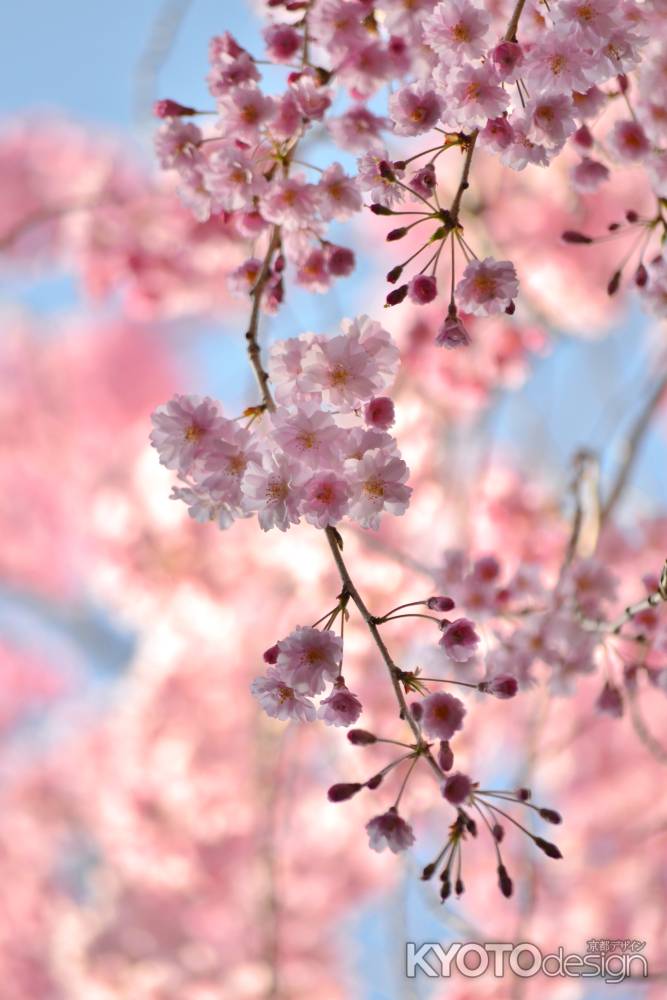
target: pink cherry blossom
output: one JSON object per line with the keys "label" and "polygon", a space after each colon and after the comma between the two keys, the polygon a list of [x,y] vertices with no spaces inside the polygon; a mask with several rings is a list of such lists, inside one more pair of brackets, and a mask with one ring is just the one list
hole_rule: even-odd
{"label": "pink cherry blossom", "polygon": [[568,93],[572,91],[584,92],[603,75],[595,69],[595,60],[586,48],[578,46],[564,25],[561,30],[549,30],[528,52],[525,59],[523,71],[529,91],[535,90],[548,93]]}
{"label": "pink cherry blossom", "polygon": [[303,386],[306,390],[320,393],[327,402],[339,408],[351,409],[373,396],[376,383],[376,368],[371,357],[356,337],[348,333],[320,342],[314,346],[304,366]]}
{"label": "pink cherry blossom", "polygon": [[408,294],[411,300],[417,304],[422,305],[430,302],[437,296],[437,283],[434,277],[426,275],[417,275],[409,282],[409,287]]}
{"label": "pink cherry blossom", "polygon": [[269,667],[265,676],[257,678],[252,683],[250,690],[268,716],[285,721],[290,720],[301,722],[307,722],[314,721],[316,717],[316,709],[311,700],[303,694],[297,691],[287,683],[279,667]]}
{"label": "pink cherry blossom", "polygon": [[445,692],[439,692],[428,695],[420,704],[423,710],[422,721],[422,727],[427,736],[444,740],[449,740],[463,725],[463,720],[466,713],[465,707],[459,699]]}
{"label": "pink cherry blossom", "polygon": [[356,181],[344,173],[343,169],[339,163],[334,163],[324,171],[317,186],[319,194],[319,207],[321,216],[326,220],[335,219],[339,221],[346,220],[362,208],[362,199]]}
{"label": "pink cherry blossom", "polygon": [[320,701],[318,712],[318,718],[324,721],[327,725],[348,727],[357,721],[362,711],[362,705],[358,697],[347,688],[342,678],[338,678],[330,695]]}
{"label": "pink cherry blossom", "polygon": [[607,166],[601,162],[588,157],[583,157],[573,168],[571,172],[572,183],[575,190],[581,193],[590,193],[595,191],[610,177],[610,172]]}
{"label": "pink cherry blossom", "polygon": [[267,27],[263,33],[268,57],[273,61],[279,63],[289,61],[302,45],[302,35],[289,24],[272,24]]}
{"label": "pink cherry blossom", "polygon": [[418,135],[431,129],[439,120],[442,110],[442,103],[434,89],[425,82],[421,81],[403,88],[390,98],[389,107],[395,130],[399,135]]}
{"label": "pink cherry blossom", "polygon": [[245,509],[256,510],[260,527],[265,531],[275,527],[284,532],[292,525],[299,523],[299,511],[303,496],[303,488],[309,474],[301,464],[292,460],[285,454],[272,454],[264,457],[261,465],[254,462],[249,465],[242,486],[244,497],[243,505]]}
{"label": "pink cherry blossom", "polygon": [[456,312],[449,312],[438,330],[435,340],[436,345],[445,347],[451,349],[468,346],[471,341],[470,337],[461,319]]}
{"label": "pink cherry blossom", "polygon": [[294,413],[284,410],[279,410],[272,416],[273,436],[276,443],[289,455],[299,459],[308,465],[319,468],[334,468],[338,461],[340,431],[331,416],[321,410],[314,404],[306,402]]}
{"label": "pink cherry blossom", "polygon": [[372,151],[381,151],[383,146],[381,135],[383,129],[388,127],[388,120],[376,115],[363,105],[356,105],[337,117],[332,117],[328,119],[327,127],[333,139],[339,147],[352,153],[358,153]]}
{"label": "pink cherry blossom", "polygon": [[328,525],[336,524],[347,512],[350,499],[350,490],[346,481],[334,472],[318,472],[304,486],[301,510],[307,521],[317,527],[324,528]]}
{"label": "pink cherry blossom", "polygon": [[395,420],[395,409],[393,401],[388,397],[374,397],[365,405],[364,412],[364,419],[369,426],[381,430],[388,430],[393,424]]}
{"label": "pink cherry blossom", "polygon": [[200,146],[203,136],[201,131],[196,125],[172,118],[167,120],[156,133],[155,140],[155,147],[157,156],[160,163],[164,168],[177,168],[183,166],[189,167],[199,162],[200,154]]}
{"label": "pink cherry blossom", "polygon": [[423,19],[424,41],[448,61],[456,62],[466,58],[473,58],[483,55],[485,48],[485,37],[490,24],[487,13],[467,0],[451,0],[451,2],[442,2],[437,4],[432,14]]}
{"label": "pink cherry blossom", "polygon": [[650,144],[641,125],[633,120],[617,121],[608,137],[609,147],[615,156],[622,162],[635,162],[644,158],[650,152]]}
{"label": "pink cherry blossom", "polygon": [[369,845],[372,850],[380,852],[387,847],[395,854],[405,850],[413,844],[415,840],[412,829],[409,824],[400,817],[395,807],[391,807],[386,813],[376,816],[367,823],[366,827],[369,837]]}
{"label": "pink cherry blossom", "polygon": [[167,467],[184,473],[188,472],[195,461],[207,453],[211,446],[228,422],[222,416],[218,403],[209,397],[176,395],[169,402],[155,410],[152,416],[153,430],[150,437],[151,443],[158,451],[161,463]]}
{"label": "pink cherry blossom", "polygon": [[482,128],[489,119],[496,119],[507,109],[509,101],[505,90],[499,84],[499,80],[494,70],[487,63],[479,66],[467,65],[458,68],[445,76],[436,73],[436,83],[440,86],[446,106],[445,118],[448,122],[455,123],[467,129]]}
{"label": "pink cherry blossom", "polygon": [[385,510],[398,517],[407,510],[412,489],[404,484],[409,475],[405,461],[392,455],[387,455],[382,448],[368,451],[360,461],[348,459],[345,464],[346,473],[350,478],[353,494],[350,514],[364,527],[378,529],[381,512]]}
{"label": "pink cherry blossom", "polygon": [[460,772],[456,772],[448,776],[443,787],[443,795],[452,805],[461,805],[468,797],[472,789],[472,782],[468,776]]}
{"label": "pink cherry blossom", "polygon": [[459,618],[444,626],[439,643],[451,659],[459,663],[467,663],[475,654],[480,640],[472,621],[466,618]]}
{"label": "pink cherry blossom", "polygon": [[508,261],[498,261],[488,257],[482,260],[472,260],[467,264],[463,275],[457,284],[455,294],[457,302],[464,311],[477,315],[491,315],[505,309],[518,293],[518,281],[513,264]]}
{"label": "pink cherry blossom", "polygon": [[251,85],[242,85],[224,93],[219,99],[219,126],[224,136],[234,139],[239,138],[251,143],[256,141],[260,130],[272,117],[275,111],[274,99],[263,94],[259,88]]}
{"label": "pink cherry blossom", "polygon": [[[363,191],[369,191],[372,202],[390,207],[402,201],[404,197],[404,189],[392,179],[382,172],[382,164],[391,164],[386,150],[373,150],[360,157],[357,163],[358,169],[358,182]],[[401,179],[402,171],[392,168],[393,177]]]}
{"label": "pink cherry blossom", "polygon": [[260,199],[260,208],[265,218],[290,230],[308,227],[317,209],[318,201],[316,185],[307,183],[303,175],[294,175],[288,178],[273,181]]}
{"label": "pink cherry blossom", "polygon": [[557,145],[562,145],[570,134],[575,130],[572,101],[567,94],[555,94],[536,98],[530,101],[526,108],[526,117],[532,122],[535,138],[540,142],[548,141]]}
{"label": "pink cherry blossom", "polygon": [[326,680],[334,681],[338,675],[342,654],[342,640],[331,630],[326,631],[311,627],[298,627],[289,636],[278,643],[279,653],[276,666],[285,680],[298,691],[312,695],[320,693],[324,689]]}
{"label": "pink cherry blossom", "polygon": [[505,82],[513,83],[520,74],[523,60],[523,51],[521,47],[517,42],[507,41],[503,41],[496,46],[490,53],[490,57],[492,61],[496,72],[499,78]]}

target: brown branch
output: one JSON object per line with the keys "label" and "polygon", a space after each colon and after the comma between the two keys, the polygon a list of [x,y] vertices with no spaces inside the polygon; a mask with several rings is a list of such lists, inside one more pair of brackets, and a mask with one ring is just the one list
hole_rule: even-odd
{"label": "brown branch", "polygon": [[628,436],[623,449],[623,457],[622,461],[601,512],[601,518],[602,524],[609,518],[621,498],[629,480],[651,421],[667,389],[667,372],[661,376],[647,400]]}
{"label": "brown branch", "polygon": [[[375,617],[371,614],[352,580],[342,555],[340,535],[335,528],[329,526],[324,530],[343,585],[344,591],[348,593],[363,618],[388,670],[393,689],[400,709],[400,715],[409,725],[417,743],[422,744],[421,732],[417,723],[412,717],[398,678],[398,669],[379,631]],[[440,782],[443,778],[443,772],[429,751],[425,750],[423,754]]]}
{"label": "brown branch", "polygon": [[261,299],[270,274],[273,257],[280,244],[280,228],[276,225],[273,230],[260,272],[251,294],[252,306],[248,329],[245,334],[248,355],[260,389],[263,407],[269,411],[274,411],[276,407],[269,386],[269,376],[262,363],[260,347],[258,341],[258,334]]}

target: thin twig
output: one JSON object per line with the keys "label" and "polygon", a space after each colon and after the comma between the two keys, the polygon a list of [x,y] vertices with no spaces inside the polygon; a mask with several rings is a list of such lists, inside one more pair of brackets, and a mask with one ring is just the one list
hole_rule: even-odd
{"label": "thin twig", "polygon": [[258,333],[261,298],[270,274],[273,257],[280,243],[280,230],[279,226],[274,226],[272,233],[259,275],[251,293],[252,301],[252,309],[248,329],[245,334],[249,359],[254,371],[261,393],[263,406],[269,411],[274,411],[276,407],[269,386],[269,377],[261,362],[261,353],[258,341]]}

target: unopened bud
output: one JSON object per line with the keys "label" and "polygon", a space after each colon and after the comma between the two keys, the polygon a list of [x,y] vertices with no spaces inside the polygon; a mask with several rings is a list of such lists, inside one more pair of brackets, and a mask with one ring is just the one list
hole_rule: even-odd
{"label": "unopened bud", "polygon": [[153,112],[156,117],[160,118],[190,116],[197,114],[196,109],[186,106],[170,99],[162,99],[153,103]]}
{"label": "unopened bud", "polygon": [[330,802],[339,802],[347,800],[354,796],[358,792],[360,791],[363,785],[359,783],[339,783],[330,787],[327,794]]}
{"label": "unopened bud", "polygon": [[620,285],[621,277],[621,271],[617,270],[612,276],[608,283],[607,288],[607,294],[612,297],[618,290]]}
{"label": "unopened bud", "polygon": [[539,810],[539,814],[544,820],[553,824],[559,824],[562,822],[562,818],[560,814],[555,810],[547,808],[542,808]]}
{"label": "unopened bud", "polygon": [[352,745],[369,745],[377,742],[377,738],[374,734],[362,729],[353,729],[348,731],[347,738]]}
{"label": "unopened bud", "polygon": [[593,239],[589,236],[580,232],[572,230],[567,230],[562,233],[561,238],[564,242],[574,244],[593,244]]}
{"label": "unopened bud", "polygon": [[407,295],[409,285],[405,284],[393,290],[386,296],[386,306],[393,306],[402,302]]}
{"label": "unopened bud", "polygon": [[537,847],[541,849],[547,856],[553,859],[562,859],[562,854],[556,845],[539,837],[533,837],[534,841]]}
{"label": "unopened bud", "polygon": [[386,237],[387,242],[392,242],[397,241],[401,239],[406,235],[407,231],[407,227],[400,227],[390,231]]}
{"label": "unopened bud", "polygon": [[646,286],[648,282],[648,272],[646,268],[642,262],[637,268],[634,279],[637,286],[642,288]]}
{"label": "unopened bud", "polygon": [[370,790],[375,790],[382,783],[384,775],[382,773],[378,773],[369,779],[366,783],[366,787]]}
{"label": "unopened bud", "polygon": [[386,216],[394,214],[392,209],[386,206],[379,203],[374,203],[370,205],[370,211],[374,214],[379,215]]}
{"label": "unopened bud", "polygon": [[397,265],[388,272],[386,278],[387,282],[394,284],[400,277],[403,271],[403,265]]}
{"label": "unopened bud", "polygon": [[513,891],[513,884],[511,878],[510,878],[504,865],[500,864],[497,869],[499,884],[502,894],[507,898],[511,898]]}
{"label": "unopened bud", "polygon": [[276,643],[271,647],[266,650],[263,654],[263,660],[268,664],[272,665],[276,663],[278,658],[279,652],[279,644]]}
{"label": "unopened bud", "polygon": [[452,610],[455,606],[455,602],[451,597],[445,596],[431,596],[426,603],[429,609],[444,613]]}

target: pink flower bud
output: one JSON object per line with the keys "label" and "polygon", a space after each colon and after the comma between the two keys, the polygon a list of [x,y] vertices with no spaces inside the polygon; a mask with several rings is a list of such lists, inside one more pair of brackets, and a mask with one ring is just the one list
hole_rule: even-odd
{"label": "pink flower bud", "polygon": [[504,81],[511,80],[514,76],[514,70],[523,60],[523,53],[521,47],[518,43],[510,41],[503,41],[494,48],[490,53],[491,59],[498,75]]}
{"label": "pink flower bud", "polygon": [[395,410],[393,401],[387,397],[374,397],[366,405],[364,411],[364,417],[367,424],[372,427],[382,430],[386,430],[393,425],[395,418]]}
{"label": "pink flower bud", "polygon": [[336,277],[344,277],[349,275],[353,272],[355,265],[355,257],[354,253],[351,249],[341,246],[330,244],[326,250],[326,263],[330,274]]}
{"label": "pink flower bud", "polygon": [[500,699],[508,699],[512,698],[517,694],[518,688],[518,682],[514,676],[506,673],[496,675],[488,681],[483,681],[478,685],[478,689],[483,692],[491,694]]}
{"label": "pink flower bud", "polygon": [[470,337],[462,322],[456,313],[449,313],[440,328],[435,339],[435,343],[439,346],[443,346],[447,348],[455,348],[467,346],[471,343]]}
{"label": "pink flower bud", "polygon": [[455,606],[455,602],[451,597],[445,596],[432,596],[426,602],[429,609],[445,613],[452,610]]}
{"label": "pink flower bud", "polygon": [[424,275],[417,275],[410,280],[408,292],[410,299],[415,303],[421,305],[427,304],[433,300],[437,294],[437,285],[435,277]]}
{"label": "pink flower bud", "polygon": [[441,740],[440,743],[437,757],[437,761],[442,770],[446,772],[452,769],[454,762],[454,755],[447,740]]}
{"label": "pink flower bud", "polygon": [[188,116],[196,114],[196,109],[186,106],[170,99],[164,99],[154,102],[153,108],[153,112],[156,117],[161,118]]}
{"label": "pink flower bud", "polygon": [[263,654],[264,661],[268,664],[275,664],[277,661],[279,653],[279,644],[276,643],[271,647],[266,650]]}
{"label": "pink flower bud", "polygon": [[623,715],[623,700],[621,691],[617,686],[608,681],[604,685],[596,702],[596,707],[599,712],[618,718]]}
{"label": "pink flower bud", "polygon": [[460,772],[456,772],[448,777],[443,788],[443,795],[452,805],[460,805],[469,795],[472,789],[472,782],[466,775]]}
{"label": "pink flower bud", "polygon": [[279,63],[288,62],[300,48],[302,44],[302,35],[290,25],[284,24],[272,24],[264,32],[264,39],[266,43],[268,58],[274,62]]}

